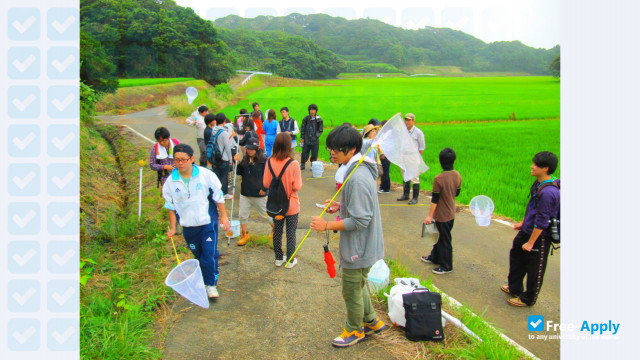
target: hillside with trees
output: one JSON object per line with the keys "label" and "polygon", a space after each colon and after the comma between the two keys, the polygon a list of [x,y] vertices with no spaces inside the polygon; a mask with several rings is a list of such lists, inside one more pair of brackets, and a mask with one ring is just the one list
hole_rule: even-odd
{"label": "hillside with trees", "polygon": [[408,30],[393,26],[375,19],[364,19],[348,20],[323,14],[302,15],[295,13],[283,17],[263,16],[248,19],[233,15],[215,20],[214,25],[229,29],[247,29],[257,31],[278,31],[301,36],[315,42],[321,47],[331,51],[348,61],[363,61],[367,63],[386,63],[399,68],[416,65],[446,66],[450,65],[459,66],[466,71],[504,71],[525,72],[538,75],[550,75],[549,65],[560,51],[559,46],[549,49],[538,49],[527,46],[519,41],[501,41],[488,44],[464,32],[445,28],[426,27],[418,30]]}

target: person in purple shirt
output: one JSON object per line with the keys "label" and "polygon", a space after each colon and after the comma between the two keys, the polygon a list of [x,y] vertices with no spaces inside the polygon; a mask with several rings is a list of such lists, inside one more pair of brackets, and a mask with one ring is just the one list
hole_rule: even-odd
{"label": "person in purple shirt", "polygon": [[[528,203],[523,222],[513,225],[513,230],[520,230],[514,239],[509,258],[509,264],[508,285],[501,286],[501,290],[507,294],[515,296],[507,301],[509,305],[520,307],[531,306],[535,304],[542,285],[547,263],[548,255],[551,245],[550,218],[558,219],[560,210],[560,180],[551,178],[558,165],[558,159],[556,155],[546,150],[535,155],[531,167],[531,175],[536,177],[529,194],[530,198]],[[526,274],[526,291],[523,287],[523,281]]]}

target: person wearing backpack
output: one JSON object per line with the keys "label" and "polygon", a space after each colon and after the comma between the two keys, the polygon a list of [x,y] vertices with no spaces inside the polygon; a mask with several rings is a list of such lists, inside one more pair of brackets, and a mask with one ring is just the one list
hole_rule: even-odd
{"label": "person wearing backpack", "polygon": [[297,121],[289,116],[289,111],[288,107],[283,107],[279,110],[282,116],[282,119],[279,124],[277,131],[278,133],[282,132],[286,132],[291,136],[292,140],[292,148],[295,148],[297,144],[297,135],[299,132]]}
{"label": "person wearing backpack", "polygon": [[[266,205],[267,201],[266,193],[268,189],[263,187],[263,178],[266,158],[263,151],[259,147],[259,141],[257,137],[251,137],[245,145],[246,153],[243,158],[238,164],[236,170],[236,174],[242,177],[239,205],[239,218],[241,226],[242,236],[237,243],[238,246],[243,246],[249,241],[248,223],[251,207],[255,209],[262,218],[265,218],[272,228],[271,237],[273,233],[273,222],[271,217],[267,215]],[[235,155],[235,160],[238,161],[239,155]]]}
{"label": "person wearing backpack", "polygon": [[207,145],[206,153],[208,162],[212,164],[212,169],[220,181],[225,200],[231,199],[232,197],[228,192],[228,175],[232,161],[230,134],[228,134],[224,126],[224,116],[218,117],[216,115],[215,120],[216,125],[211,130],[212,135]]}
{"label": "person wearing backpack", "polygon": [[[340,231],[339,255],[342,272],[342,292],[347,312],[347,318],[343,332],[331,342],[334,347],[347,347],[362,341],[366,336],[382,332],[388,328],[377,316],[366,286],[370,269],[376,262],[384,257],[384,243],[380,209],[376,190],[378,173],[376,164],[365,160],[359,163],[363,156],[360,152],[363,140],[360,132],[349,125],[344,124],[333,129],[327,137],[326,145],[329,150],[332,162],[344,165],[346,169],[342,175],[345,179],[337,179],[339,183],[343,183],[340,202],[325,201],[328,207],[326,213],[340,212],[341,221],[327,221],[319,217],[313,217],[309,228],[321,232],[332,230]],[[345,182],[348,175],[350,179]]]}
{"label": "person wearing backpack", "polygon": [[[299,198],[297,192],[302,188],[302,181],[299,163],[292,158],[291,137],[286,133],[280,133],[275,138],[272,157],[267,160],[264,173],[263,187],[269,190],[267,202],[267,212],[274,220],[273,241],[276,267],[280,267],[293,255],[296,245],[296,231],[300,209]],[[281,242],[285,223],[287,231],[287,243],[286,258],[283,253]],[[297,264],[297,259],[293,258],[286,267],[291,268]]]}
{"label": "person wearing backpack", "polygon": [[208,109],[206,105],[201,105],[198,109],[193,112],[185,121],[189,126],[195,126],[196,130],[196,137],[197,142],[200,152],[199,165],[204,167],[207,163],[206,152],[206,143],[204,140],[204,130],[206,129],[206,125],[204,122],[204,118],[208,113]]}
{"label": "person wearing backpack", "polygon": [[302,125],[300,133],[301,137],[302,152],[301,157],[301,169],[305,169],[305,164],[309,157],[310,152],[311,154],[311,162],[317,161],[319,146],[319,139],[323,131],[323,121],[320,116],[317,115],[318,108],[316,104],[309,104],[308,109],[309,115],[305,116],[302,121]]}
{"label": "person wearing backpack", "polygon": [[[509,262],[508,285],[501,286],[501,290],[509,295],[516,296],[506,301],[509,305],[520,307],[531,306],[535,304],[541,288],[551,245],[550,219],[559,219],[560,207],[560,180],[551,178],[558,165],[558,159],[556,155],[546,150],[535,154],[531,168],[531,175],[536,177],[529,194],[530,198],[525,212],[524,221],[513,225],[513,230],[520,230],[513,241],[513,245],[510,251]],[[523,287],[523,281],[526,274],[526,291]]]}

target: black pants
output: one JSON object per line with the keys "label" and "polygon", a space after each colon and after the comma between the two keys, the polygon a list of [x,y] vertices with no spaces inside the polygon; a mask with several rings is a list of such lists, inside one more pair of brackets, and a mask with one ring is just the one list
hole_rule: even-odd
{"label": "black pants", "polygon": [[301,157],[301,166],[303,166],[304,167],[306,162],[309,158],[309,154],[311,151],[311,162],[316,161],[318,156],[319,144],[315,144],[309,145],[305,142],[303,146]]}
{"label": "black pants", "polygon": [[221,182],[221,189],[224,195],[228,194],[228,183],[229,163],[228,161],[221,161],[223,162],[215,163],[212,167],[213,171]]}
{"label": "black pants", "polygon": [[381,175],[381,177],[380,190],[388,192],[389,190],[390,192],[390,174],[389,174],[391,162],[385,157],[386,158],[380,159],[383,171]]}
{"label": "black pants", "polygon": [[[530,306],[535,304],[542,285],[551,243],[546,237],[542,235],[538,238],[533,247],[531,253],[522,249],[522,245],[529,241],[530,235],[520,230],[513,241],[513,245],[510,251],[509,264],[508,284],[510,292],[514,294],[519,295],[522,302]],[[526,274],[527,279],[526,282],[526,290],[523,292],[523,281]]]}
{"label": "black pants", "polygon": [[197,142],[200,153],[199,162],[199,166],[207,168],[207,165],[206,148],[206,144],[203,138],[197,138]]}
{"label": "black pants", "polygon": [[448,270],[452,270],[452,242],[451,231],[454,224],[454,219],[447,222],[435,222],[436,227],[439,232],[438,242],[434,245],[430,255],[432,262],[440,265]]}

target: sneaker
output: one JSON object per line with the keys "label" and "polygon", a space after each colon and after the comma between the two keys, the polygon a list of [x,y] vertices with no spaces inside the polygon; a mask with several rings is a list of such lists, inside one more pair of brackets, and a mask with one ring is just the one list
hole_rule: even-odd
{"label": "sneaker", "polygon": [[231,194],[227,194],[222,197],[226,200],[234,199],[233,198],[233,196]]}
{"label": "sneaker", "polygon": [[452,270],[448,270],[442,266],[441,266],[437,268],[432,270],[433,273],[438,274],[447,274],[452,272]]}
{"label": "sneaker", "polygon": [[219,296],[216,286],[206,286],[206,288],[207,296],[210,298],[218,298]]}
{"label": "sneaker", "polygon": [[520,297],[517,297],[507,300],[508,304],[512,306],[519,307],[525,307],[530,306],[520,300]]}
{"label": "sneaker", "polygon": [[335,347],[348,347],[357,343],[365,338],[365,334],[363,330],[359,330],[361,331],[355,330],[351,332],[347,332],[345,328],[340,336],[332,340],[332,345]]}
{"label": "sneaker", "polygon": [[275,260],[275,266],[277,267],[281,267],[284,263],[285,265],[287,258],[286,260],[286,256],[282,256],[284,257],[280,260]]}
{"label": "sneaker", "polygon": [[382,322],[379,318],[376,318],[370,322],[363,322],[364,330],[365,335],[371,335],[375,333],[379,333],[389,328],[389,327]]}
{"label": "sneaker", "polygon": [[422,256],[421,259],[423,262],[428,263],[435,263],[431,257],[432,256]]}
{"label": "sneaker", "polygon": [[297,260],[295,257],[289,264],[284,267],[291,269],[289,268],[293,268],[296,264],[297,266]]}
{"label": "sneaker", "polygon": [[381,189],[379,189],[378,192],[380,194],[387,194],[391,192],[389,191],[385,191]]}
{"label": "sneaker", "polygon": [[510,295],[514,296],[518,295],[516,294],[511,292],[508,285],[502,285],[500,289],[504,292]]}

